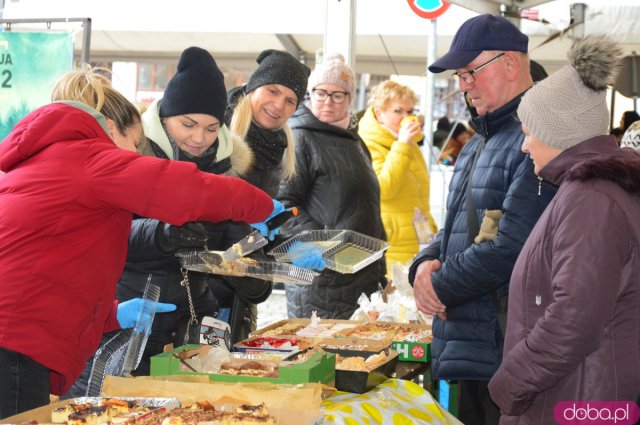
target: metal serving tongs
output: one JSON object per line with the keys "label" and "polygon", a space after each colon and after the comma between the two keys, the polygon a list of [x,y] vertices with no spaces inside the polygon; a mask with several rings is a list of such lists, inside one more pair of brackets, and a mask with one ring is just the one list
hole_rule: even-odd
{"label": "metal serving tongs", "polygon": [[225,251],[203,251],[197,254],[205,263],[205,264],[213,270],[218,270],[225,267],[223,263],[237,260],[249,254],[266,245],[268,242],[257,229],[247,236],[235,243],[228,249]]}
{"label": "metal serving tongs", "polygon": [[[204,251],[197,254],[205,263],[209,268],[215,271],[219,271],[226,268],[224,262],[229,262],[238,260],[247,255],[268,244],[268,241],[261,234],[258,230],[254,231],[239,241],[233,244],[230,248],[225,251]],[[296,207],[288,209],[272,218],[266,222],[267,227],[270,231],[280,226],[288,219],[299,214]]]}

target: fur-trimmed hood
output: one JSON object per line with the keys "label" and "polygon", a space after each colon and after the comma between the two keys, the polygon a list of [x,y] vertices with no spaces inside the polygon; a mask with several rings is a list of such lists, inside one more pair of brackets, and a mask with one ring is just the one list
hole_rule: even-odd
{"label": "fur-trimmed hood", "polygon": [[[233,137],[230,132],[227,126],[223,124],[218,135],[218,148],[216,156],[216,163],[229,158],[232,167],[224,174],[238,177],[246,173],[251,169],[253,162],[253,154],[245,141],[238,137]],[[150,146],[150,143],[154,143],[169,159],[175,159],[172,147],[161,121],[159,114],[159,107],[161,99],[153,102],[142,115],[142,121],[143,129],[146,139],[146,145],[143,150],[143,154],[148,155],[153,155],[153,151]]]}
{"label": "fur-trimmed hood", "polygon": [[540,171],[540,177],[558,186],[565,181],[579,181],[602,180],[612,181],[628,192],[640,194],[640,154],[631,149],[623,149],[619,148],[613,136],[598,136],[583,142],[563,152]]}

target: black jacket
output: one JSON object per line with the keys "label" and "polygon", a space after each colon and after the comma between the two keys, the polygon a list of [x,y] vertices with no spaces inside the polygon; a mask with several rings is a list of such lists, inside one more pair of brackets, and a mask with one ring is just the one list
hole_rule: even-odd
{"label": "black jacket", "polygon": [[[181,285],[186,271],[181,269],[180,263],[174,252],[164,253],[156,247],[156,229],[163,224],[151,219],[140,218],[133,220],[126,265],[117,287],[117,298],[122,301],[141,296],[149,274],[152,273],[152,283],[161,287],[160,301],[178,305],[176,311],[156,315],[143,358],[135,374],[149,374],[149,357],[162,352],[166,344],[173,343],[177,346],[182,345],[190,316],[189,304],[185,287]],[[151,156],[195,162],[201,171],[217,174],[240,175],[250,168],[252,157],[248,148],[242,141],[233,140],[224,126],[221,130],[214,151],[197,158],[186,158],[167,137],[158,115],[156,102],[142,115],[148,144],[143,153]],[[271,282],[250,278],[228,278],[189,271],[187,277],[198,321],[205,315],[216,316],[220,304],[225,305],[226,299],[236,293],[243,293],[242,298],[254,302],[260,302],[267,298],[271,291]],[[226,222],[206,224],[208,235],[207,248],[214,250],[224,250],[253,230],[247,223]]]}
{"label": "black jacket", "polygon": [[[284,233],[294,235],[304,230],[331,229],[353,230],[380,239],[386,239],[380,215],[380,193],[378,181],[372,166],[368,150],[355,131],[348,130],[319,121],[306,106],[301,105],[289,121],[296,140],[296,174],[294,178],[281,184],[278,198],[287,206],[297,206],[300,212],[298,216],[289,220],[282,228]],[[286,286],[289,317],[310,317],[313,310],[317,310],[319,317],[348,319],[358,306],[357,299],[363,293],[369,295],[377,290],[380,285],[386,285],[384,258],[353,274],[342,274],[329,270],[324,270],[311,286],[300,286],[290,285]]]}

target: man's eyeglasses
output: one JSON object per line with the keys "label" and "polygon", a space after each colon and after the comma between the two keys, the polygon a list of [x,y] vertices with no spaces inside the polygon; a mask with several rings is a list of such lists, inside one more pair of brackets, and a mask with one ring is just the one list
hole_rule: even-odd
{"label": "man's eyeglasses", "polygon": [[340,104],[344,102],[348,95],[348,93],[339,91],[331,92],[321,89],[312,89],[312,95],[314,99],[320,102],[324,102],[329,96],[334,104]]}
{"label": "man's eyeglasses", "polygon": [[464,72],[455,72],[451,75],[458,81],[461,80],[468,84],[474,83],[475,79],[474,74],[485,67],[489,65],[496,60],[506,54],[506,52],[503,52],[484,63],[476,67],[471,70]]}

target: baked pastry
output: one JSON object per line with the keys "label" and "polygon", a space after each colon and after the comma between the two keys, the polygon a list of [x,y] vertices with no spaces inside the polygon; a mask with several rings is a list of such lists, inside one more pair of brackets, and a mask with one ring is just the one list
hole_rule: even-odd
{"label": "baked pastry", "polygon": [[69,425],[101,425],[99,424],[109,423],[109,417],[107,413],[107,406],[93,406],[85,409],[75,411],[69,414],[66,423]]}
{"label": "baked pastry", "polygon": [[304,324],[286,323],[281,326],[262,332],[261,336],[270,336],[291,335],[296,335],[297,332],[302,329],[306,326]]}
{"label": "baked pastry", "polygon": [[193,424],[206,425],[253,425],[257,424],[270,425],[276,425],[276,421],[274,417],[270,416],[264,403],[257,405],[243,405],[238,407],[235,412],[218,411],[211,405],[206,402],[199,402],[189,407],[174,409],[164,414],[162,418],[151,418],[151,420],[142,422],[136,421],[136,424],[145,425],[189,425]]}
{"label": "baked pastry", "polygon": [[338,354],[336,356],[336,369],[339,370],[364,371],[371,371],[387,361],[389,357],[384,350],[379,353],[373,354],[366,358],[361,356],[344,357]]}
{"label": "baked pastry", "polygon": [[238,359],[226,362],[222,364],[218,373],[225,375],[242,375],[249,376],[272,377],[278,377],[278,369],[276,365],[265,361],[249,360]]}

